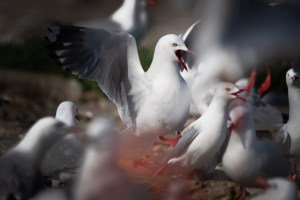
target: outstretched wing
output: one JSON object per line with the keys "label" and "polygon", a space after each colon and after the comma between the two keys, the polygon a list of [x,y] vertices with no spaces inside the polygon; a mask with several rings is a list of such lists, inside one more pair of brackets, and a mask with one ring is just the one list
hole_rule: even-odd
{"label": "outstretched wing", "polygon": [[189,146],[195,138],[200,132],[199,121],[200,123],[201,118],[198,119],[192,123],[182,131],[181,136],[182,134],[182,138],[179,141],[175,148],[172,150],[170,152],[166,157],[166,159],[167,161],[175,157],[177,157],[183,154],[187,150]]}
{"label": "outstretched wing", "polygon": [[279,148],[285,155],[288,155],[289,153],[291,143],[291,139],[289,133],[288,134],[286,124],[280,128],[276,135],[273,139],[273,144]]}
{"label": "outstretched wing", "polygon": [[96,81],[104,93],[117,105],[119,114],[122,120],[130,127],[134,127],[137,112],[142,104],[146,94],[149,90],[149,82],[141,66],[137,50],[135,39],[130,34],[100,29],[90,29],[81,27],[67,26],[54,26],[49,28],[49,33],[47,37],[50,56],[61,65],[65,70],[69,70],[76,74],[81,78]]}

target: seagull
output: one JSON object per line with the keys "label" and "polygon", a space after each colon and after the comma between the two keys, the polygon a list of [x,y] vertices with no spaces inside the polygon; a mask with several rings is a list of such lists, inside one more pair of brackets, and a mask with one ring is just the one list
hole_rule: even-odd
{"label": "seagull", "polygon": [[145,190],[140,188],[136,189],[132,183],[119,167],[118,164],[118,155],[117,151],[118,145],[118,137],[119,135],[116,131],[115,124],[111,121],[102,117],[95,117],[88,126],[86,131],[88,147],[81,173],[75,188],[75,200],[96,199],[122,200],[137,199],[148,199],[147,196],[143,196]]}
{"label": "seagull", "polygon": [[255,177],[260,177],[269,178],[279,176],[287,176],[290,168],[290,163],[276,147],[270,144],[257,140],[252,111],[249,106],[236,101],[233,101],[230,106],[230,113],[229,115],[234,125],[230,134],[230,138],[227,147],[223,156],[222,161],[225,173],[229,176],[229,178],[243,186],[254,187],[258,186],[255,182]]}
{"label": "seagull", "polygon": [[76,26],[80,26],[90,28],[102,28],[106,29],[111,30],[126,32],[134,36],[136,40],[139,40],[145,33],[148,28],[149,24],[149,17],[148,13],[147,4],[150,5],[156,4],[154,0],[146,2],[146,0],[123,0],[123,4],[110,16],[104,19],[97,19],[75,23]]}
{"label": "seagull", "polygon": [[299,121],[300,113],[299,115],[300,109],[300,82],[299,77],[300,75],[299,70],[292,68],[287,71],[286,76],[286,83],[288,88],[289,106],[289,118],[287,123],[283,125],[277,133],[272,142],[281,149],[284,153],[288,157],[292,158],[294,170],[296,171],[296,167],[295,164],[299,162],[300,153],[300,149],[299,145],[300,140],[299,127],[300,129]]}
{"label": "seagull", "polygon": [[275,107],[269,104],[264,102],[261,98],[264,94],[269,88],[271,84],[271,75],[269,69],[265,80],[257,90],[254,86],[256,78],[256,69],[254,69],[251,74],[251,75],[248,80],[244,78],[239,80],[234,84],[241,88],[249,88],[242,94],[247,100],[247,102],[249,102],[253,111],[254,116],[254,120],[256,124],[262,124],[266,125],[266,124],[278,127],[282,126],[283,122],[283,117],[281,112]]}
{"label": "seagull", "polygon": [[148,142],[152,144],[157,136],[164,136],[172,132],[180,131],[188,117],[190,100],[190,90],[180,73],[180,68],[188,69],[182,56],[182,52],[194,53],[187,48],[181,38],[173,34],[166,35],[160,38],[155,48],[153,60],[150,67],[147,72],[144,72],[139,60],[135,39],[130,34],[100,29],[91,29],[80,27],[63,27],[55,26],[49,28],[49,34],[47,37],[50,54],[65,70],[69,70],[76,74],[81,78],[96,81],[98,85],[111,101],[115,103],[122,121],[132,130],[134,136],[139,137],[148,137]]}
{"label": "seagull", "polygon": [[267,179],[261,178],[263,177],[259,177],[257,178],[256,179],[256,183],[262,187],[266,189],[266,191],[259,195],[255,196],[250,200],[272,200],[284,200],[282,199],[291,200],[297,200],[298,198],[298,192],[297,187],[295,183],[285,178],[278,177]]}
{"label": "seagull", "polygon": [[43,178],[40,170],[42,159],[49,148],[58,140],[71,130],[63,123],[51,117],[46,117],[37,121],[30,129],[20,143],[3,155],[0,159],[0,199],[28,199],[43,188]]}
{"label": "seagull", "polygon": [[[79,139],[77,135],[73,134],[68,134],[53,145],[47,153],[43,161],[42,166],[42,172],[44,175],[51,176],[52,179],[58,180],[64,182],[68,182],[72,177],[76,175],[76,171],[80,166],[82,162],[85,148],[83,143]],[[75,120],[79,120],[78,113],[78,109],[76,105],[72,102],[68,101],[63,101],[58,107],[56,113],[55,119],[56,119],[64,123],[70,127],[74,127],[77,125]]]}
{"label": "seagull", "polygon": [[188,175],[196,169],[205,170],[214,158],[224,142],[226,136],[227,130],[228,109],[228,105],[230,101],[236,98],[243,100],[246,100],[237,94],[243,92],[243,90],[237,88],[234,84],[221,82],[218,85],[212,101],[205,113],[199,118],[182,131],[182,137],[176,146],[166,158],[167,161],[155,172],[153,176],[161,175],[166,168],[174,168],[174,173],[178,174],[183,173],[184,175]]}

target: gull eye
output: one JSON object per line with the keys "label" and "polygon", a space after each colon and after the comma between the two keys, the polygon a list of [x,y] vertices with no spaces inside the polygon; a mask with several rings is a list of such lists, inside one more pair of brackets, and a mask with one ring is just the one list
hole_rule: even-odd
{"label": "gull eye", "polygon": [[174,46],[172,47],[177,47],[179,45],[176,43],[171,44]]}
{"label": "gull eye", "polygon": [[232,89],[228,88],[225,88],[226,91],[230,91]]}

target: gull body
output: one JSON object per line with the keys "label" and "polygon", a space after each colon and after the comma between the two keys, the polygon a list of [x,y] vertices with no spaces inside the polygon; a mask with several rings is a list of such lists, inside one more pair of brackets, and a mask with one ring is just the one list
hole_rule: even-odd
{"label": "gull body", "polygon": [[234,181],[244,186],[250,186],[252,187],[257,186],[255,182],[255,177],[260,177],[269,178],[277,176],[287,176],[290,168],[290,164],[288,160],[286,160],[280,150],[270,144],[257,140],[256,135],[253,118],[253,114],[251,109],[245,105],[241,105],[237,102],[232,102],[230,114],[230,118],[234,124],[234,128],[231,132],[229,141],[222,159],[225,173]]}
{"label": "gull body", "polygon": [[300,113],[299,115],[300,110],[299,105],[300,107],[300,82],[299,77],[300,75],[298,69],[291,68],[293,69],[288,70],[286,74],[286,81],[288,89],[289,105],[289,117],[288,122],[281,127],[274,139],[273,143],[277,146],[283,151],[285,155],[292,158],[294,162],[298,163],[300,155],[300,149],[299,145],[300,139],[299,129],[300,129],[299,121]]}
{"label": "gull body", "polygon": [[159,176],[166,167],[174,168],[176,170],[176,174],[188,174],[197,169],[206,170],[214,159],[217,153],[221,147],[225,139],[227,130],[228,109],[228,105],[231,100],[237,97],[237,93],[241,91],[232,84],[223,82],[218,84],[215,95],[206,112],[198,119],[185,128],[182,133],[182,137],[176,146],[167,157],[167,161],[165,165],[154,174]]}
{"label": "gull body", "polygon": [[[54,179],[66,182],[70,181],[74,175],[76,175],[78,169],[81,165],[83,158],[85,148],[84,147],[83,143],[80,142],[78,136],[74,134],[69,134],[62,138],[51,147],[49,151],[48,151],[42,164],[42,174],[50,176]],[[60,104],[57,109],[55,118],[70,127],[74,127],[77,125],[76,120],[78,120],[78,108],[74,103],[69,101],[65,101]]]}
{"label": "gull body", "polygon": [[[152,144],[158,135],[164,135],[181,130],[188,116],[190,100],[190,91],[186,83],[181,76],[179,71],[181,67],[186,68],[181,52],[190,52],[185,45],[180,37],[172,34],[161,37],[156,46],[152,63],[148,71],[144,72],[141,66],[139,59],[135,40],[131,35],[102,29],[89,29],[77,27],[50,27],[50,33],[48,36],[50,53],[56,61],[62,65],[64,69],[70,70],[81,78],[92,80],[96,81],[102,90],[116,105],[120,116],[122,120],[129,128],[135,137],[147,137]],[[72,37],[66,37],[72,35]]]}
{"label": "gull body", "polygon": [[41,119],[34,124],[27,133],[21,142],[2,156],[0,159],[0,200],[11,199],[27,199],[31,197],[43,187],[43,178],[40,170],[41,164],[46,152],[53,144],[67,133],[67,127],[63,123],[58,121],[51,117],[47,117]]}
{"label": "gull body", "polygon": [[147,196],[143,196],[144,189],[139,188],[138,191],[119,167],[118,164],[117,150],[118,146],[118,135],[114,124],[112,121],[99,117],[97,117],[88,125],[87,132],[88,147],[81,173],[75,188],[75,199],[81,200],[96,199],[121,200],[140,199],[148,199]]}

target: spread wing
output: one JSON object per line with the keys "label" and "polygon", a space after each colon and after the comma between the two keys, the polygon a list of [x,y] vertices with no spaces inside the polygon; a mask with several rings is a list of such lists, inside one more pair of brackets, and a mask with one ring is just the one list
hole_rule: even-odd
{"label": "spread wing", "polygon": [[198,135],[201,131],[201,129],[199,123],[201,118],[198,119],[192,123],[182,131],[182,137],[179,141],[175,148],[166,156],[166,160],[168,160],[174,157],[177,157],[183,154],[187,149],[192,142]]}
{"label": "spread wing", "polygon": [[98,85],[107,96],[111,100],[117,105],[119,114],[122,120],[130,127],[134,127],[137,113],[149,89],[149,81],[146,77],[145,73],[142,69],[138,55],[135,39],[130,34],[100,29],[92,29],[80,27],[68,26],[54,26],[49,28],[49,33],[47,36],[49,52],[50,56],[61,65],[65,70],[69,70],[76,74],[81,78],[96,81]]}
{"label": "spread wing", "polygon": [[291,146],[291,140],[286,128],[286,124],[280,128],[273,140],[273,144],[283,151],[285,154],[289,154],[290,144]]}

